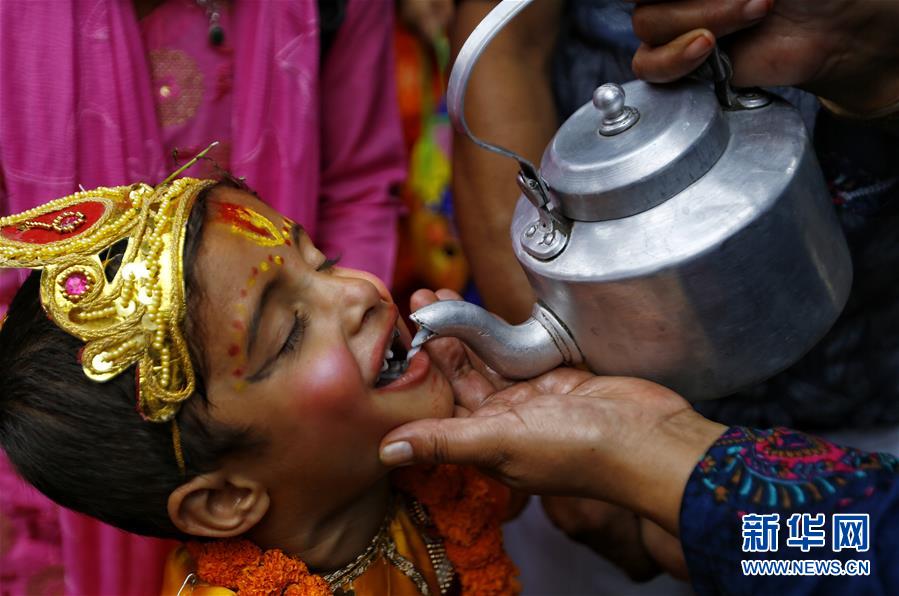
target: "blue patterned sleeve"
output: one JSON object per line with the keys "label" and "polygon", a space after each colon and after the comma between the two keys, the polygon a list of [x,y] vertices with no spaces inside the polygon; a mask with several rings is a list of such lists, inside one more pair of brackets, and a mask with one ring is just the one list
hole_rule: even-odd
{"label": "blue patterned sleeve", "polygon": [[694,588],[699,595],[713,594],[746,595],[770,594],[787,595],[824,594],[899,595],[899,463],[895,457],[845,448],[813,436],[783,428],[760,430],[733,426],[718,439],[695,468],[685,489],[680,519],[681,539]]}

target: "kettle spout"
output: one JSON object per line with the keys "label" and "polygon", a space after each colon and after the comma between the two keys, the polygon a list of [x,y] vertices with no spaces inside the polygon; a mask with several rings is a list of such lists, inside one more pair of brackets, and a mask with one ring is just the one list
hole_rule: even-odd
{"label": "kettle spout", "polygon": [[548,371],[564,363],[575,364],[582,362],[583,358],[576,344],[567,330],[549,310],[539,304],[535,305],[532,317],[520,325],[510,325],[484,309],[468,302],[447,300],[434,303],[412,313],[411,318],[421,328],[413,342],[413,349],[417,349],[427,341],[439,336],[455,337],[463,341],[490,367],[504,377],[511,379],[524,379],[533,377]]}

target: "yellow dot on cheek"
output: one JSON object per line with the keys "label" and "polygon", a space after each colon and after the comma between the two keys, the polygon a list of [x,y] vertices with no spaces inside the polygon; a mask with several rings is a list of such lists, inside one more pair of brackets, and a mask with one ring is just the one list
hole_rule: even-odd
{"label": "yellow dot on cheek", "polygon": [[277,255],[274,258],[274,260],[275,264],[280,266],[281,265],[283,264],[283,259],[281,256]]}
{"label": "yellow dot on cheek", "polygon": [[269,270],[269,266],[268,262],[264,261],[260,263],[259,267],[262,272],[266,272]]}

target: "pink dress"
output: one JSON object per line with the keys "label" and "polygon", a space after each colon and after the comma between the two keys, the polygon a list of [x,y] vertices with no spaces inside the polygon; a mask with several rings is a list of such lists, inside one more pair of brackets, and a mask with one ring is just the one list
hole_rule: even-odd
{"label": "pink dress", "polygon": [[[320,62],[316,0],[220,2],[226,43],[216,48],[208,42],[206,13],[193,0],[169,0],[139,23],[127,0],[16,1],[0,2],[0,214],[17,212],[84,187],[162,180],[172,169],[213,140],[222,142],[212,157],[247,183],[278,210],[301,222],[328,256],[342,255],[341,264],[367,270],[390,282],[394,268],[398,204],[391,190],[404,178],[404,159],[393,77],[392,0],[352,0],[326,59]],[[69,594],[158,594],[163,557],[170,544],[127,534],[56,506],[24,485],[0,459],[0,590],[2,594],[57,593],[63,577]],[[4,310],[26,272],[0,273],[0,312]],[[193,175],[207,175],[208,166],[188,172]]]}

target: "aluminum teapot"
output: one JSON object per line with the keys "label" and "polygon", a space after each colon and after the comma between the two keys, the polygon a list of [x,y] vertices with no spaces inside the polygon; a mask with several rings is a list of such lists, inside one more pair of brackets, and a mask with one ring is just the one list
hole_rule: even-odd
{"label": "aluminum teapot", "polygon": [[441,335],[461,338],[493,369],[510,378],[528,378],[563,364],[584,364],[597,374],[636,376],[660,382],[693,401],[724,396],[768,378],[798,360],[828,331],[847,301],[852,275],[849,252],[832,207],[829,194],[800,114],[786,102],[760,91],[738,92],[729,86],[729,63],[721,53],[712,57],[709,68],[715,82],[688,79],[662,86],[638,81],[598,87],[592,99],[565,122],[545,150],[539,171],[522,157],[473,137],[464,118],[464,97],[470,73],[487,43],[529,1],[504,0],[480,23],[460,51],[449,80],[448,108],[455,127],[481,146],[516,159],[521,167],[518,179],[522,192],[510,227],[514,251],[538,298],[530,320],[512,327],[476,305],[459,301],[442,301],[416,311],[411,317],[420,328],[414,346]]}

